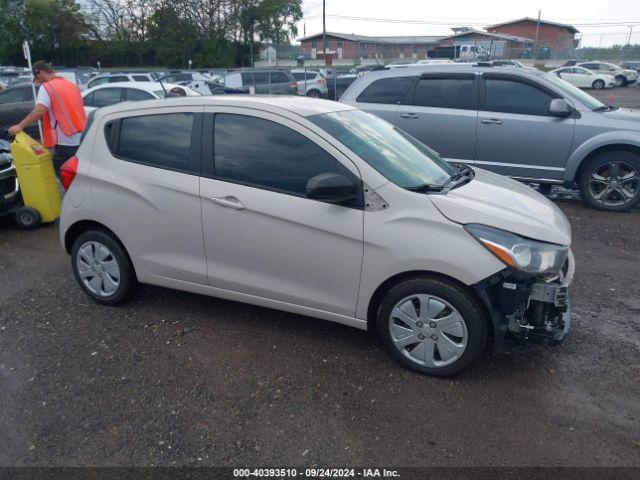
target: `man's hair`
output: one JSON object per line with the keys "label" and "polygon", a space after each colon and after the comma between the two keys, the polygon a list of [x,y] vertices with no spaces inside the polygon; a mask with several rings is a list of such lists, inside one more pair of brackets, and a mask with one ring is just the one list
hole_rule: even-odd
{"label": "man's hair", "polygon": [[41,72],[50,73],[54,73],[54,69],[51,65],[44,61],[41,60],[34,63],[32,69],[34,76],[38,74],[37,73]]}

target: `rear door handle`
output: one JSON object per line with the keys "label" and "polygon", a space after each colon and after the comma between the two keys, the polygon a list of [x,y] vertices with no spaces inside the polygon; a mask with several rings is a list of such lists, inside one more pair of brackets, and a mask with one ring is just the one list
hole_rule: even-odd
{"label": "rear door handle", "polygon": [[415,113],[402,113],[400,116],[403,118],[411,119],[415,119],[419,118],[419,115]]}
{"label": "rear door handle", "polygon": [[243,210],[244,206],[237,198],[232,196],[226,197],[215,197],[211,198],[212,202],[223,207],[232,209],[237,210]]}
{"label": "rear door handle", "polygon": [[481,121],[484,124],[488,124],[501,125],[503,122],[501,120],[497,119],[485,119]]}

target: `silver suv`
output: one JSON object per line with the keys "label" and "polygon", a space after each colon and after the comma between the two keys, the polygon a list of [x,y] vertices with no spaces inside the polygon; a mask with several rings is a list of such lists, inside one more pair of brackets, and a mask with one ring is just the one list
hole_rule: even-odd
{"label": "silver suv", "polygon": [[541,339],[554,342],[564,339],[570,320],[567,292],[573,273],[570,226],[560,209],[529,187],[492,173],[446,163],[427,147],[376,116],[339,103],[302,97],[217,96],[126,102],[96,110],[78,153],[60,168],[60,177],[66,189],[60,223],[61,242],[71,256],[74,273],[81,287],[97,302],[112,305],[128,299],[140,282],[264,306],[328,320],[363,329],[376,328],[390,353],[406,367],[435,376],[457,373],[478,360],[488,342],[497,349],[511,340]]}
{"label": "silver suv", "polygon": [[368,73],[350,87],[340,101],[375,114],[392,123],[431,147],[448,160],[473,165],[522,180],[550,184],[579,185],[583,200],[589,206],[603,210],[626,211],[640,203],[640,113],[631,110],[605,106],[590,95],[555,76],[531,69],[506,69],[469,65],[437,65],[431,66],[398,68]]}

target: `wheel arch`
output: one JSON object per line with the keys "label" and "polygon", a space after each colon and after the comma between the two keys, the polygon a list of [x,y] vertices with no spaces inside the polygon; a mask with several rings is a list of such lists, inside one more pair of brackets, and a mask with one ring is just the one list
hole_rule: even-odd
{"label": "wheel arch", "polygon": [[492,339],[494,336],[494,326],[491,315],[485,303],[471,287],[450,276],[438,272],[426,270],[416,270],[398,273],[387,279],[379,285],[372,295],[367,308],[367,330],[371,331],[375,331],[376,317],[382,299],[387,292],[393,287],[403,281],[420,278],[426,278],[443,280],[454,284],[467,292],[475,302],[482,313],[486,323],[489,335]]}
{"label": "wheel arch", "polygon": [[577,183],[581,170],[587,162],[595,156],[607,151],[625,150],[640,156],[640,136],[636,135],[630,135],[630,132],[621,131],[623,132],[607,132],[591,138],[574,150],[567,163],[564,176],[564,180],[565,184],[569,185]]}

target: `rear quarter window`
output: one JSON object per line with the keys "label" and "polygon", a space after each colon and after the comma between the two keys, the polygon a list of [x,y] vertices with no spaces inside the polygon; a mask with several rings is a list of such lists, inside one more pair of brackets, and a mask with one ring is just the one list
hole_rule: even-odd
{"label": "rear quarter window", "polygon": [[367,87],[358,97],[356,101],[362,103],[395,104],[402,102],[414,81],[415,77],[411,76],[405,76],[401,77],[385,78],[376,80]]}

